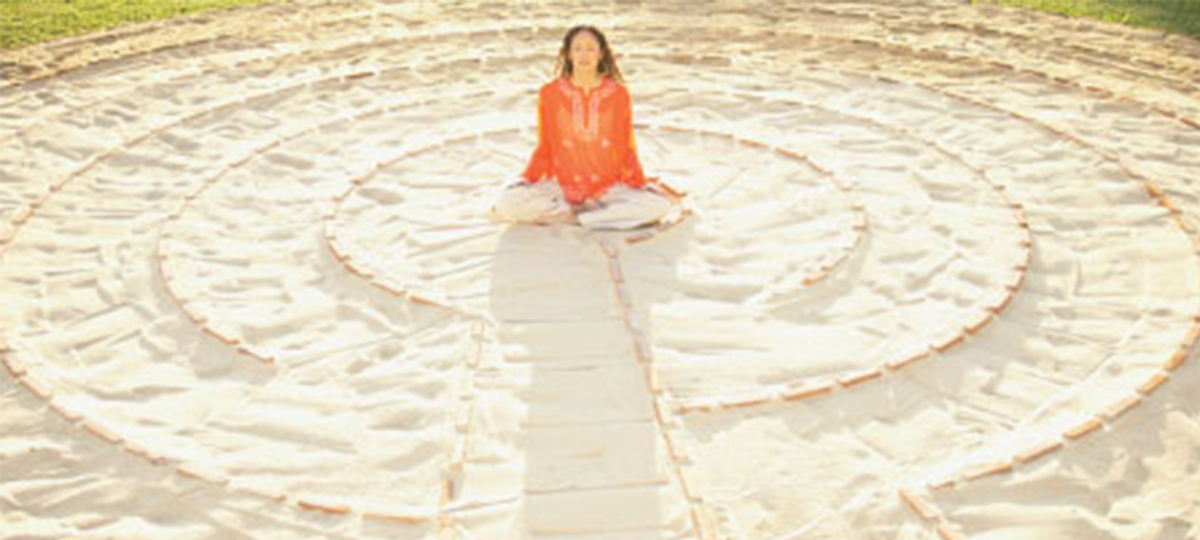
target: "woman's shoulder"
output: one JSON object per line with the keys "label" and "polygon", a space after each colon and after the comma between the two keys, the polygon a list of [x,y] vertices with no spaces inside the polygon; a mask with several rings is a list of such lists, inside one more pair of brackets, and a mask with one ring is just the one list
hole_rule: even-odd
{"label": "woman's shoulder", "polygon": [[607,79],[613,91],[613,94],[619,97],[622,101],[627,101],[631,100],[631,97],[627,87],[624,83],[612,77],[608,77]]}
{"label": "woman's shoulder", "polygon": [[[542,84],[540,88],[544,90],[556,87],[558,85],[571,84],[569,80],[566,76],[556,76]],[[604,76],[603,81],[604,82],[623,89],[625,88],[625,84],[614,77],[610,76]]]}
{"label": "woman's shoulder", "polygon": [[564,93],[561,85],[567,81],[561,77],[556,77],[541,85],[538,92],[539,97],[551,97]]}
{"label": "woman's shoulder", "polygon": [[[563,76],[558,76],[542,84],[539,90],[539,96],[545,96],[549,94],[560,95],[569,95],[571,91],[571,84],[567,78]],[[628,98],[629,94],[628,90],[625,84],[614,78],[606,76],[601,84],[607,88],[601,94],[614,94]]]}

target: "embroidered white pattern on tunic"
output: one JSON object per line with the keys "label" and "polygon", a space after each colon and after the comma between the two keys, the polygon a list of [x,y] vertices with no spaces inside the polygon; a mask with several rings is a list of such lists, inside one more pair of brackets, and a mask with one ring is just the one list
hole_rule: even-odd
{"label": "embroidered white pattern on tunic", "polygon": [[572,107],[572,118],[575,131],[582,140],[595,140],[599,134],[599,110],[600,102],[615,91],[615,85],[606,79],[588,95],[587,113],[585,115],[582,91],[576,88],[564,78],[559,78],[559,88],[570,98]]}

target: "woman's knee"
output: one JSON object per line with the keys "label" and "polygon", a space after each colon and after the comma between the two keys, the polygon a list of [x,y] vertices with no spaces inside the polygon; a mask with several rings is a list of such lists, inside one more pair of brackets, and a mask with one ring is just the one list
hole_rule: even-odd
{"label": "woman's knee", "polygon": [[493,219],[510,222],[527,221],[532,221],[544,216],[561,210],[565,205],[560,192],[550,188],[557,187],[548,185],[546,181],[531,183],[522,181],[507,186],[501,190],[493,200],[489,212]]}

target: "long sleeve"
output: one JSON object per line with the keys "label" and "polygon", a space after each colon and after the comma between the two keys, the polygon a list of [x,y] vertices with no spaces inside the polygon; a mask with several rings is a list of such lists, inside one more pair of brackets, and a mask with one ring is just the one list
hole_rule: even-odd
{"label": "long sleeve", "polygon": [[539,90],[537,119],[538,125],[538,143],[522,176],[527,182],[538,182],[552,174],[552,158],[549,144],[547,112],[549,105],[546,101],[545,92]]}
{"label": "long sleeve", "polygon": [[588,91],[575,86],[566,78],[560,77],[544,85],[538,93],[538,143],[522,176],[526,182],[539,182],[550,178],[557,182],[566,201],[575,204],[601,196],[614,184],[621,183],[638,189],[647,183],[637,154],[632,121],[632,107],[628,91],[619,83],[607,77]]}
{"label": "long sleeve", "polygon": [[624,141],[620,142],[618,148],[623,149],[624,155],[621,160],[620,173],[620,181],[632,187],[642,187],[646,182],[637,152],[635,135],[632,124],[632,109],[631,100],[626,92],[621,104],[620,117],[620,128]]}

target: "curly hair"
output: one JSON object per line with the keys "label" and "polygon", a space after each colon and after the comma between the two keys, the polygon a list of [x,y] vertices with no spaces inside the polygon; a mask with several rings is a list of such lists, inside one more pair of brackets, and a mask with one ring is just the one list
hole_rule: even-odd
{"label": "curly hair", "polygon": [[589,32],[596,38],[602,53],[602,57],[597,67],[598,73],[603,76],[607,76],[624,85],[624,80],[613,54],[603,33],[595,27],[590,25],[578,25],[569,29],[565,35],[558,56],[555,69],[556,75],[570,77],[573,73],[573,68],[569,53],[574,38],[581,32]]}

